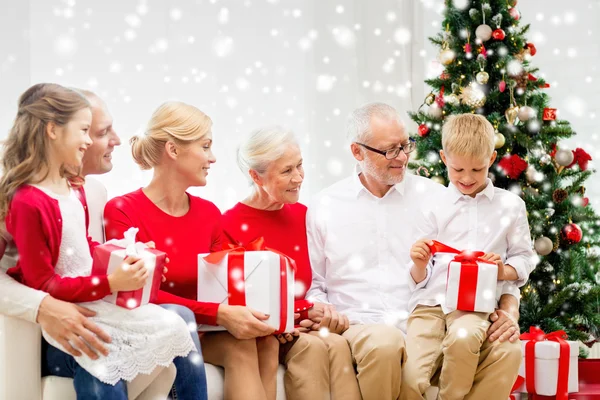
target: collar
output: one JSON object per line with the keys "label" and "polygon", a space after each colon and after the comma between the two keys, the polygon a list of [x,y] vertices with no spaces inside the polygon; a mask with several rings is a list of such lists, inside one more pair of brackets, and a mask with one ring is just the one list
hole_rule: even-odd
{"label": "collar", "polygon": [[[359,164],[356,164],[354,170],[352,178],[352,190],[353,194],[357,197],[362,193],[367,193],[374,196],[362,183],[359,176],[362,172]],[[383,198],[385,198],[390,192],[395,191],[402,195],[404,195],[406,184],[409,174],[405,172],[405,176],[402,181],[392,186],[389,191],[385,194]]]}
{"label": "collar", "polygon": [[[495,190],[493,184],[489,178],[486,179],[486,187],[474,197],[478,199],[484,196],[488,198],[491,202],[493,199]],[[448,187],[451,199],[454,204],[460,199],[468,198],[470,196],[462,194],[454,184],[450,183]]]}

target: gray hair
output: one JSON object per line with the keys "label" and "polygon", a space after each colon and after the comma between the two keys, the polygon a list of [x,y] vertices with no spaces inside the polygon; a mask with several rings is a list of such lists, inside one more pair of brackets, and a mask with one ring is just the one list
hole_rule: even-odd
{"label": "gray hair", "polygon": [[237,150],[237,165],[251,183],[253,182],[249,174],[249,170],[254,170],[261,174],[265,173],[269,164],[279,159],[290,146],[299,146],[294,133],[290,130],[280,126],[271,126],[258,129],[252,132],[241,144]]}
{"label": "gray hair", "polygon": [[349,115],[347,123],[347,139],[351,142],[360,142],[365,141],[370,137],[371,133],[370,125],[373,117],[378,117],[385,120],[394,120],[403,125],[400,115],[395,108],[385,103],[377,102],[373,102],[364,105],[356,109]]}

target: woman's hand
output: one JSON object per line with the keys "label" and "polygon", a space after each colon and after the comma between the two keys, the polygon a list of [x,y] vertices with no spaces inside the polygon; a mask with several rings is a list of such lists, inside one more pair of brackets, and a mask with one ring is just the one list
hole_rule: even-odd
{"label": "woman's hand", "polygon": [[276,329],[263,322],[270,317],[263,313],[244,306],[232,306],[220,304],[217,313],[217,324],[222,326],[237,339],[252,339],[273,334]]}

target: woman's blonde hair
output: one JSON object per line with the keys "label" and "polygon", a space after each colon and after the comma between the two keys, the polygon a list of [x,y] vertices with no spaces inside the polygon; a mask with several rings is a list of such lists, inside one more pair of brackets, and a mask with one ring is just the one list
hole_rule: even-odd
{"label": "woman's blonde hair", "polygon": [[[3,145],[2,156],[2,177],[0,181],[0,220],[4,221],[7,214],[10,202],[17,189],[24,184],[42,182],[49,172],[48,168],[47,151],[49,141],[46,131],[48,123],[53,123],[60,127],[65,126],[79,110],[90,107],[89,103],[84,96],[73,90],[51,83],[40,83],[29,88],[19,98],[17,116],[6,140]],[[63,165],[61,169],[61,176],[65,177],[76,185],[80,185],[83,180],[79,175],[79,168]],[[33,177],[41,171],[45,171],[45,175],[37,180]]]}
{"label": "woman's blonde hair", "polygon": [[200,139],[210,132],[212,125],[212,120],[203,112],[191,105],[182,102],[170,101],[159,106],[152,116],[143,135],[130,138],[133,160],[143,169],[151,169],[159,164],[167,141],[171,141],[180,146],[184,146]]}
{"label": "woman's blonde hair", "polygon": [[494,129],[490,122],[482,115],[466,113],[466,114],[453,115],[448,117],[442,128],[442,143],[443,151],[447,154],[458,156],[490,158],[494,151],[494,141],[495,137]]}

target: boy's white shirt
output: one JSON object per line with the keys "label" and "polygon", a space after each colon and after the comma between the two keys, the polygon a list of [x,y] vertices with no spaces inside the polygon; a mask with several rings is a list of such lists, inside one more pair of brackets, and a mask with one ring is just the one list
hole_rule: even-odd
{"label": "boy's white shirt", "polygon": [[[30,288],[16,281],[6,274],[6,270],[15,265],[18,256],[12,244],[10,244],[0,262],[0,314],[25,320],[36,323],[39,307],[42,301],[48,294],[44,292]],[[99,181],[86,177],[85,191],[90,219],[89,233],[96,242],[104,243],[103,210],[107,200],[107,193],[105,188]]]}
{"label": "boy's white shirt", "polygon": [[[525,284],[531,271],[535,268],[537,257],[532,248],[532,244],[524,201],[513,193],[493,186],[492,182],[488,178],[486,188],[473,198],[462,194],[451,182],[437,201],[428,203],[428,207],[422,209],[422,223],[418,226],[419,238],[434,239],[456,249],[490,252],[499,254],[503,262],[514,267],[518,275],[518,281],[500,281],[497,286],[497,300],[504,294],[511,294],[520,300],[519,287]],[[418,305],[435,306],[440,304],[445,313],[452,311],[445,306],[445,291],[448,262],[454,257],[447,254],[439,254],[434,256],[427,266],[427,278],[417,286],[409,274],[409,285],[413,291],[409,305],[410,313]],[[414,266],[411,262],[409,270]]]}

